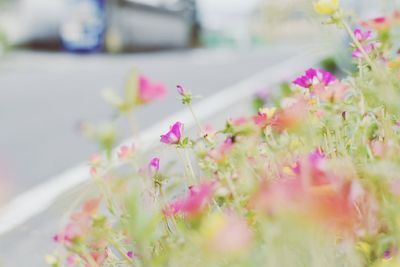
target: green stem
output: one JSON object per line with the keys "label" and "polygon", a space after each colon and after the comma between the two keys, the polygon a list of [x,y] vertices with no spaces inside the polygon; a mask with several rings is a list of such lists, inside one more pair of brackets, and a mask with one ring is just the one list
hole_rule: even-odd
{"label": "green stem", "polygon": [[121,246],[117,243],[119,242],[117,242],[112,239],[110,239],[108,240],[119,253],[125,260],[126,261],[132,266],[134,266],[134,263],[132,259],[127,255],[127,251],[124,251],[123,247],[122,249]]}
{"label": "green stem", "polygon": [[193,169],[193,168],[188,152],[186,148],[184,151],[184,153],[187,165],[193,180],[198,181],[198,180]]}
{"label": "green stem", "polygon": [[238,195],[235,187],[230,177],[223,175],[223,176],[227,183],[229,189],[233,197],[234,202],[235,206],[235,207],[239,212],[240,208],[239,202],[238,198]]}
{"label": "green stem", "polygon": [[201,125],[200,122],[197,117],[190,103],[186,105],[188,106],[188,108],[192,115],[198,128],[199,128],[200,134],[203,134],[204,132],[204,130]]}
{"label": "green stem", "polygon": [[97,175],[96,175],[93,177],[96,184],[102,195],[103,195],[108,206],[111,207],[116,214],[113,215],[115,215],[119,218],[121,218],[121,216],[123,213],[120,208],[118,204],[119,203],[116,203],[111,193],[110,193],[108,188],[101,176]]}
{"label": "green stem", "polygon": [[352,39],[357,48],[360,50],[363,56],[367,62],[371,67],[374,70],[378,69],[371,59],[368,54],[365,50],[362,45],[358,40],[354,34],[350,27],[344,19],[342,19],[341,22],[343,26],[346,30]]}
{"label": "green stem", "polygon": [[89,254],[84,254],[84,256],[83,254],[84,260],[85,258],[88,263],[90,267],[100,267],[100,266],[93,258],[91,254],[90,256],[90,252]]}
{"label": "green stem", "polygon": [[[187,166],[186,161],[182,155],[179,150],[179,148],[176,149],[177,153],[177,154],[180,160],[183,164],[185,169],[185,174],[187,178],[191,177],[193,178],[193,176],[191,174],[190,170],[188,168],[188,164]],[[194,182],[194,180],[191,181]]]}

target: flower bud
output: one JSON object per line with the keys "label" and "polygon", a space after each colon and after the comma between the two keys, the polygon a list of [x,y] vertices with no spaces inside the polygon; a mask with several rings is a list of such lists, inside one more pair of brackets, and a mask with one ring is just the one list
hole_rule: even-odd
{"label": "flower bud", "polygon": [[154,174],[158,172],[159,171],[160,163],[159,164],[160,160],[158,157],[156,157],[152,159],[149,163],[149,169],[152,174]]}

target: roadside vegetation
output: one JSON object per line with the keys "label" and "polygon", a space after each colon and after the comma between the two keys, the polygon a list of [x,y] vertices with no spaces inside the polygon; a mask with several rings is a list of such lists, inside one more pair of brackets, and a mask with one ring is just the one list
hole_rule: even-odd
{"label": "roadside vegetation", "polygon": [[[86,127],[86,133],[99,141],[106,153],[93,156],[90,160],[90,174],[100,193],[86,200],[70,217],[69,222],[53,237],[58,247],[52,255],[45,256],[50,266],[168,266],[175,267],[234,266],[329,267],[400,266],[399,246],[400,240],[400,64],[394,32],[400,23],[400,12],[394,12],[387,16],[356,22],[340,7],[339,0],[319,0],[313,7],[326,24],[347,32],[352,41],[349,48],[356,71],[339,78],[327,70],[311,67],[299,76],[289,73],[293,78],[289,85],[268,95],[256,95],[254,102],[255,114],[230,119],[220,129],[213,129],[198,121],[191,105],[196,98],[189,89],[179,85],[176,92],[192,114],[197,126],[197,135],[189,135],[181,122],[171,122],[171,127],[160,134],[160,141],[171,154],[176,154],[179,160],[174,163],[172,157],[159,155],[144,159],[140,151],[140,141],[120,147],[117,154],[112,153],[114,132],[111,128]],[[122,96],[110,91],[103,95],[131,125],[133,136],[137,135],[134,111],[141,106],[160,99],[166,94],[166,88],[139,74],[133,73]]]}

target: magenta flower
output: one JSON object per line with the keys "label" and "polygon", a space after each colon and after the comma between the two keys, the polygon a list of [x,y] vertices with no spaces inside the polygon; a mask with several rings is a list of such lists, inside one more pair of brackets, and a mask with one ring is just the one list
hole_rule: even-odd
{"label": "magenta flower", "polygon": [[186,92],[184,88],[182,87],[184,86],[178,85],[177,86],[177,90],[178,94],[182,95],[180,96],[185,96],[186,94]]}
{"label": "magenta flower", "polygon": [[[361,44],[364,51],[368,54],[369,54],[373,51],[378,47],[378,43],[376,42],[369,42],[372,35],[372,31],[368,31],[370,30],[364,32],[360,29],[354,29],[354,34],[357,39]],[[361,48],[356,48],[352,53],[352,57],[355,58],[363,58],[364,56],[360,49]]]}
{"label": "magenta flower", "polygon": [[[377,43],[375,42],[374,42],[364,45],[363,46],[364,51],[368,54],[369,54],[375,50],[377,46]],[[364,56],[360,49],[358,48],[352,52],[352,57],[355,58],[363,58]]]}
{"label": "magenta flower", "polygon": [[169,132],[163,135],[162,134],[160,140],[162,143],[169,144],[179,144],[182,134],[183,128],[183,124],[180,122],[176,122],[175,124],[171,126]]}
{"label": "magenta flower", "polygon": [[126,255],[130,258],[132,259],[135,255],[134,255],[133,251],[128,251]]}
{"label": "magenta flower", "polygon": [[309,166],[311,170],[313,173],[317,173],[321,172],[321,166],[324,161],[326,158],[326,157],[320,149],[316,149],[316,150],[309,154],[308,156]]}
{"label": "magenta flower", "polygon": [[61,243],[67,246],[69,246],[78,238],[84,235],[85,232],[84,227],[76,223],[69,223],[62,232],[53,236],[53,240],[56,242]]}
{"label": "magenta flower", "polygon": [[214,183],[205,183],[197,186],[193,186],[189,188],[189,194],[182,198],[178,199],[173,202],[164,210],[164,214],[168,216],[172,216],[177,214],[181,214],[187,216],[194,216],[199,214],[204,209],[206,205],[211,199],[214,192]]}
{"label": "magenta flower", "polygon": [[161,98],[165,96],[167,91],[166,87],[164,85],[152,82],[149,79],[142,75],[141,76],[140,74],[138,84],[139,82],[139,88],[138,92],[137,101],[140,104],[145,104]]}
{"label": "magenta flower", "polygon": [[160,163],[160,159],[157,157],[153,158],[149,163],[149,167],[150,173],[154,174],[158,172],[159,171]]}
{"label": "magenta flower", "polygon": [[357,28],[357,29],[354,30],[354,34],[358,41],[361,42],[367,41],[372,35],[372,31],[368,30],[363,32],[362,30]]}
{"label": "magenta flower", "polygon": [[304,88],[311,88],[316,85],[321,84],[325,85],[325,86],[329,85],[335,81],[336,77],[332,74],[329,72],[322,69],[316,70],[312,68],[309,68],[305,73],[305,75],[299,77],[293,81],[293,84],[297,85]]}

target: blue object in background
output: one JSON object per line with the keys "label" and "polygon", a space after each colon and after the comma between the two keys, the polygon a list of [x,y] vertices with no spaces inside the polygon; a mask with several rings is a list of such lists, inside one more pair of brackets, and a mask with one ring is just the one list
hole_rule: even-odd
{"label": "blue object in background", "polygon": [[63,44],[66,50],[74,52],[90,52],[102,50],[104,43],[104,37],[106,25],[105,18],[105,0],[69,0],[69,7],[67,11],[65,19],[62,22],[60,30],[60,36]]}

